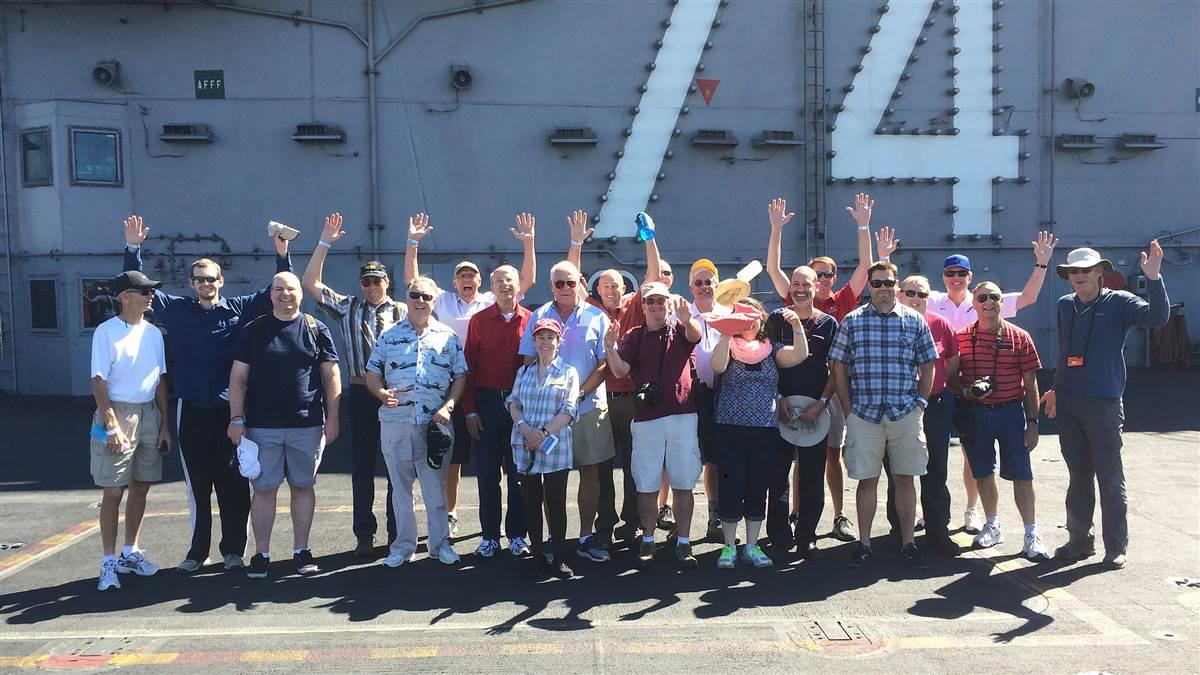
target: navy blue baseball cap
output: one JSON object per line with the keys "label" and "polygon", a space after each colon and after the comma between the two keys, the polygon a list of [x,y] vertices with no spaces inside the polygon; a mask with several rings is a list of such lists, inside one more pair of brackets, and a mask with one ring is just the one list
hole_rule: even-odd
{"label": "navy blue baseball cap", "polygon": [[946,257],[944,263],[944,269],[955,267],[960,267],[969,271],[971,270],[971,264],[969,258],[966,256],[958,254],[954,254]]}

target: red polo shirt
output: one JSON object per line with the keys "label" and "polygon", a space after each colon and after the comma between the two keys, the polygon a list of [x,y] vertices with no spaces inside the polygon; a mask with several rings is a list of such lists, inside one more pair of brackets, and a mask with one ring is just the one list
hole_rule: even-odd
{"label": "red polo shirt", "polygon": [[517,372],[524,363],[524,358],[518,354],[521,339],[532,312],[518,304],[511,319],[506,320],[497,305],[493,304],[472,316],[469,322],[464,350],[468,368],[466,387],[460,406],[465,414],[475,413],[475,391],[477,387],[501,390],[511,390]]}
{"label": "red polo shirt", "polygon": [[825,300],[814,298],[813,305],[818,309],[833,316],[840,324],[846,315],[858,306],[859,296],[846,284],[839,290],[831,294],[829,298]]}

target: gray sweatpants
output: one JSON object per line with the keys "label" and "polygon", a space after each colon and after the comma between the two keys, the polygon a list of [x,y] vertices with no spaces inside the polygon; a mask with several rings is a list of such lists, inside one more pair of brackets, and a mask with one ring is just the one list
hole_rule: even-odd
{"label": "gray sweatpants", "polygon": [[1067,528],[1072,541],[1090,538],[1092,534],[1096,486],[1098,481],[1102,516],[1102,533],[1106,555],[1126,552],[1128,544],[1127,495],[1121,455],[1124,414],[1122,399],[1074,397],[1059,395],[1056,402],[1057,410],[1056,416],[1060,437],[1061,450],[1069,471],[1069,484],[1066,496]]}

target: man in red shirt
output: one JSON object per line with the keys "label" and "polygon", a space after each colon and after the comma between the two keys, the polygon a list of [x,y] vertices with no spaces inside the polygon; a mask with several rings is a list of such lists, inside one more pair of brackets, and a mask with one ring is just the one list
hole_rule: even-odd
{"label": "man in red shirt", "polygon": [[[834,317],[840,325],[846,314],[859,305],[859,298],[866,284],[872,259],[870,232],[870,222],[874,202],[866,193],[858,193],[853,207],[845,207],[857,224],[858,264],[847,284],[834,293],[833,288],[837,280],[837,264],[831,257],[822,256],[814,258],[807,263],[817,274],[816,293],[812,304],[815,308]],[[842,451],[845,439],[845,412],[841,410],[840,401],[835,397],[830,400],[829,410],[831,418],[826,461],[826,480],[830,490],[835,515],[832,535],[842,541],[854,541],[854,525],[843,513],[843,494],[844,472],[842,464]],[[782,252],[782,229],[795,215],[786,211],[786,200],[777,197],[768,205],[771,230],[766,268],[780,297],[790,304],[791,277],[783,271],[781,264]]]}
{"label": "man in red shirt", "polygon": [[525,361],[517,352],[531,312],[515,302],[520,284],[517,269],[504,264],[491,273],[491,288],[496,300],[494,304],[478,312],[470,318],[464,352],[469,367],[462,405],[468,432],[475,441],[475,459],[480,503],[479,512],[483,539],[475,552],[484,557],[493,557],[500,547],[501,501],[500,473],[502,463],[507,478],[508,508],[505,529],[511,555],[519,557],[529,553],[525,515],[510,443],[512,420],[503,402],[511,392],[516,373]]}
{"label": "man in red shirt", "polygon": [[1041,365],[1031,337],[1026,331],[1001,319],[1004,299],[999,285],[985,281],[974,288],[972,301],[979,320],[957,332],[960,360],[958,372],[951,374],[951,389],[961,388],[965,404],[956,416],[973,475],[976,479],[987,520],[974,541],[975,547],[986,548],[1004,542],[997,516],[998,492],[995,477],[997,442],[999,446],[1001,477],[1013,483],[1015,501],[1025,526],[1023,553],[1029,560],[1048,560],[1050,556],[1037,531],[1035,517],[1035,497],[1030,456],[1038,441],[1039,395],[1036,374]]}

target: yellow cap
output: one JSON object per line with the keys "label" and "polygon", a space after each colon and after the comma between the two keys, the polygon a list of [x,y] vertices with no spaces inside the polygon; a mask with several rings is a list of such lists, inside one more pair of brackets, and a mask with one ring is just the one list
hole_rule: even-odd
{"label": "yellow cap", "polygon": [[693,263],[690,269],[690,274],[694,274],[700,270],[709,270],[713,275],[715,280],[719,275],[717,268],[713,262],[706,258],[702,258]]}

